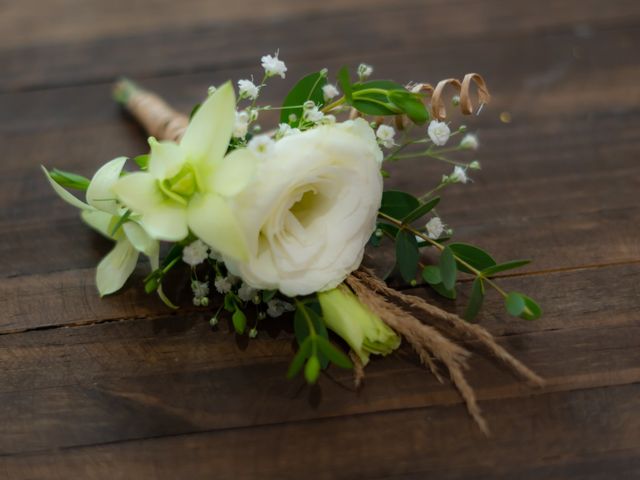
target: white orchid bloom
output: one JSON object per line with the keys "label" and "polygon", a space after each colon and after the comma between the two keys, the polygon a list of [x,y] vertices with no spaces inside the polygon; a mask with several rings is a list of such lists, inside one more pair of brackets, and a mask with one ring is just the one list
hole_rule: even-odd
{"label": "white orchid bloom", "polygon": [[156,141],[153,137],[149,141],[151,148],[148,171],[129,174],[119,179],[112,188],[119,200],[137,214],[142,227],[156,240],[181,241],[188,235],[189,230],[215,250],[238,260],[245,260],[248,255],[247,243],[227,199],[243,190],[252,178],[257,158],[249,149],[238,149],[225,156],[235,124],[235,95],[231,85],[228,81],[207,98],[192,119],[180,143]]}
{"label": "white orchid bloom", "polygon": [[122,287],[135,268],[140,252],[149,257],[152,271],[159,267],[159,242],[151,238],[140,225],[131,219],[123,223],[117,231],[113,231],[125,211],[117,205],[114,194],[111,189],[118,179],[126,161],[126,157],[119,157],[107,163],[98,170],[93,177],[86,193],[86,203],[74,196],[52,179],[47,170],[43,167],[46,176],[54,190],[66,202],[82,210],[81,215],[84,221],[93,228],[108,238],[116,242],[115,246],[102,260],[97,267],[96,276],[96,285],[101,296],[113,293]]}

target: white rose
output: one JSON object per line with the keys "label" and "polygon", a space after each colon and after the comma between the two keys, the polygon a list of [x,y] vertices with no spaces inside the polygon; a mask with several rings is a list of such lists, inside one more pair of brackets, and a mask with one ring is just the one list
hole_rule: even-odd
{"label": "white rose", "polygon": [[288,136],[277,141],[258,169],[257,180],[235,199],[234,208],[248,241],[250,253],[248,261],[242,262],[229,258],[225,258],[228,269],[256,289],[277,289],[287,296],[303,295],[334,288],[360,265],[366,244],[375,228],[376,218],[382,195],[382,179],[379,168],[383,156],[373,131],[363,118],[342,123],[321,126],[296,135]]}

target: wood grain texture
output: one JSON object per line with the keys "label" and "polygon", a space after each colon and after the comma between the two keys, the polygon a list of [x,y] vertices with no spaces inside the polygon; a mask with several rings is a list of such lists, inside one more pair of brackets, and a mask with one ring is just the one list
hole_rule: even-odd
{"label": "wood grain texture", "polygon": [[[640,188],[640,91],[637,46],[640,41],[640,3],[633,1],[559,0],[554,2],[370,0],[257,2],[51,0],[47,2],[0,2],[0,144],[1,148],[0,206],[0,478],[254,478],[623,479],[640,477],[640,313],[640,206],[636,195]],[[473,174],[474,183],[450,189],[438,211],[455,229],[457,238],[484,246],[500,260],[528,256],[534,263],[499,280],[506,289],[523,291],[540,300],[546,315],[537,322],[517,321],[504,316],[500,298],[490,296],[479,320],[510,351],[549,380],[545,389],[530,390],[490,360],[474,354],[469,375],[494,435],[486,440],[469,419],[454,388],[431,377],[407,349],[368,365],[364,390],[353,392],[350,373],[330,368],[314,389],[283,377],[294,350],[289,318],[273,322],[252,341],[235,337],[225,320],[213,330],[207,323],[212,312],[192,307],[179,271],[167,290],[184,308],[172,313],[139,286],[147,267],[142,263],[122,293],[100,300],[95,292],[93,268],[111,245],[86,229],[73,209],[62,204],[49,189],[38,168],[41,163],[90,175],[104,161],[123,154],[133,156],[145,150],[143,132],[111,101],[111,80],[122,74],[133,76],[186,112],[212,84],[259,74],[259,56],[278,48],[289,65],[286,81],[274,80],[263,98],[276,104],[300,75],[326,65],[334,73],[341,65],[370,61],[380,77],[433,81],[471,71],[481,71],[490,83],[494,99],[480,117],[462,119],[480,135],[482,171]],[[449,167],[412,159],[391,166],[390,186],[422,193]],[[424,286],[411,291],[450,310],[462,311],[470,284],[464,284],[458,303],[439,300]],[[384,249],[375,253],[381,268],[388,257]],[[500,121],[502,111],[511,114],[510,124]]]}

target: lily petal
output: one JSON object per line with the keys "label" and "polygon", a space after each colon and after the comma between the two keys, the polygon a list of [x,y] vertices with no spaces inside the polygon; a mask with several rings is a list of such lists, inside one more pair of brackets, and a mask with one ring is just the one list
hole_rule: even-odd
{"label": "lily petal", "polygon": [[100,210],[110,213],[114,215],[118,215],[118,208],[114,193],[111,189],[120,177],[121,172],[127,159],[126,157],[118,157],[102,166],[94,175],[86,192],[86,199],[88,204]]}
{"label": "lily petal", "polygon": [[135,269],[139,253],[131,244],[128,240],[124,239],[117,242],[115,246],[102,260],[97,267],[96,278],[96,285],[101,296],[107,295],[115,292],[121,288],[134,270]]}
{"label": "lily petal", "polygon": [[188,235],[187,220],[187,208],[172,201],[165,201],[159,204],[153,205],[153,209],[145,211],[139,222],[149,235],[157,240],[172,241],[179,241],[183,239]]}
{"label": "lily petal", "polygon": [[145,172],[136,172],[125,176],[121,178],[113,185],[112,190],[126,206],[134,211],[144,215],[147,211],[152,210],[159,204],[163,202],[164,198],[153,175]]}
{"label": "lily petal", "polygon": [[185,161],[185,155],[183,149],[175,143],[166,141],[164,142],[159,142],[153,137],[149,137],[149,144],[151,148],[148,170],[156,179],[162,180],[176,175],[180,170]]}
{"label": "lily petal", "polygon": [[232,196],[242,191],[253,178],[259,159],[251,150],[244,148],[233,151],[227,155],[216,169],[212,176],[212,190],[224,196]]}
{"label": "lily petal", "polygon": [[81,213],[81,217],[84,221],[86,223],[95,230],[107,238],[114,240],[114,236],[110,234],[113,226],[113,220],[115,217],[109,213],[97,210],[83,210]]}
{"label": "lily petal", "polygon": [[84,210],[93,210],[94,208],[80,200],[65,189],[52,179],[49,173],[46,168],[42,165],[42,169],[47,179],[56,193],[66,202],[75,207]]}
{"label": "lily petal", "polygon": [[144,254],[151,259],[153,256],[158,257],[159,253],[159,242],[151,237],[149,235],[141,226],[134,222],[125,222],[122,226],[123,229],[127,238],[136,250]]}
{"label": "lily petal", "polygon": [[226,82],[204,101],[192,119],[180,144],[190,161],[197,163],[203,162],[216,163],[221,161],[227,150],[235,121],[235,95],[231,82]]}
{"label": "lily petal", "polygon": [[217,194],[210,193],[203,195],[198,195],[191,200],[188,209],[188,220],[189,228],[201,239],[218,252],[243,261],[248,258],[248,249],[246,240],[232,210],[225,199]]}

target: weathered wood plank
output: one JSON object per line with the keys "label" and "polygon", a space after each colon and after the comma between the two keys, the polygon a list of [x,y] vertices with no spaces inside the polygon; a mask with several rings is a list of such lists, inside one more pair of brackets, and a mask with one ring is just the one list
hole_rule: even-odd
{"label": "weathered wood plank", "polygon": [[[442,385],[432,378],[407,351],[370,364],[365,388],[356,395],[352,390],[350,372],[333,369],[320,380],[320,390],[302,389],[302,380],[290,381],[284,375],[293,352],[292,334],[286,331],[287,319],[272,323],[273,330],[262,331],[256,340],[236,345],[229,325],[223,322],[218,333],[209,332],[207,312],[184,312],[174,316],[104,323],[83,327],[47,329],[18,334],[0,335],[0,399],[4,412],[0,451],[4,454],[202,431],[244,427],[427,406],[460,404],[458,396],[449,384]],[[501,318],[487,321],[489,328],[503,335],[498,341],[550,382],[545,392],[563,391],[640,382],[640,325],[636,310],[639,267],[624,266],[589,272],[556,274],[535,278],[540,289],[532,293],[543,297],[548,316],[539,324]],[[492,362],[474,355],[469,377],[481,400],[516,398],[543,393],[526,387]],[[595,298],[588,287],[592,283],[606,302],[597,306],[583,298]],[[59,305],[31,305],[35,311],[65,313]],[[505,288],[517,287],[520,278],[505,281]],[[575,289],[562,291],[559,285],[572,285]],[[107,316],[98,310],[94,315],[103,320]],[[493,413],[487,412],[488,421],[493,423]],[[77,295],[65,297],[80,303]],[[89,307],[98,300],[88,297]],[[80,307],[74,313],[81,316]]]}
{"label": "weathered wood plank", "polygon": [[[41,45],[0,51],[0,63],[6,66],[0,82],[0,91],[105,81],[122,74],[123,70],[139,76],[184,73],[256,62],[260,53],[280,48],[290,61],[305,59],[324,60],[344,55],[345,49],[360,56],[367,52],[365,60],[372,61],[380,52],[393,53],[413,48],[416,56],[425,42],[436,42],[446,51],[446,45],[466,39],[469,44],[477,43],[477,35],[489,33],[506,44],[514,32],[530,34],[552,29],[571,30],[586,20],[603,24],[630,22],[640,15],[636,2],[624,0],[606,9],[595,19],[581,1],[571,0],[559,6],[557,2],[515,5],[507,0],[495,0],[481,4],[471,1],[460,3],[442,2],[434,3],[412,2],[404,8],[389,4],[384,8],[363,8],[338,16],[329,13],[298,17],[279,18],[267,23],[258,21],[206,24],[197,29],[190,26],[139,34],[135,33],[80,42]],[[577,30],[582,35],[588,35],[592,26]],[[501,13],[506,9],[511,12],[507,20]],[[260,52],[256,52],[256,38],[260,39]],[[543,50],[543,55],[548,56],[550,51]]]}
{"label": "weathered wood plank", "polygon": [[10,478],[66,478],[70,475],[80,475],[84,478],[195,478],[232,478],[236,479],[303,478],[313,471],[313,479],[371,478],[506,479],[583,479],[635,478],[640,472],[638,457],[640,450],[639,428],[640,384],[625,386],[559,393],[527,398],[489,401],[485,403],[486,413],[494,419],[494,434],[489,440],[473,429],[457,407],[444,406],[280,424],[242,429],[236,429],[62,450],[0,458],[0,469]]}

